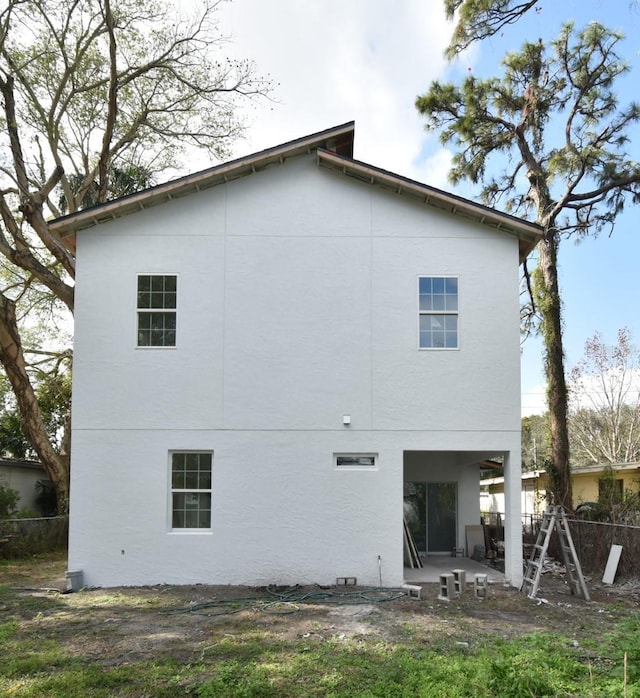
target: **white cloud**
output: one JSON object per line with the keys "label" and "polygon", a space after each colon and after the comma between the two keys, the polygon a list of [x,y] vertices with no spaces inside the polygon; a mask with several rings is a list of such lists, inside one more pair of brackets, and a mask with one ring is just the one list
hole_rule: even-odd
{"label": "white cloud", "polygon": [[[615,403],[619,397],[621,402],[628,405],[635,406],[640,405],[640,370],[629,371],[622,382],[614,370],[604,377],[604,385],[602,377],[590,376],[584,376],[579,382],[570,385],[569,396],[570,409],[602,409],[608,401]],[[546,390],[546,385],[541,383],[532,387],[528,386],[523,387],[521,411],[521,416],[540,415],[547,411]]]}
{"label": "white cloud", "polygon": [[624,404],[632,406],[640,406],[640,369],[630,369],[623,371],[616,369],[611,369],[601,376],[595,375],[585,375],[570,385],[569,400],[571,409],[592,409],[596,410],[607,408],[611,405]]}
{"label": "white cloud", "polygon": [[432,186],[450,191],[451,187],[448,181],[448,174],[451,167],[452,155],[451,151],[442,148],[426,159],[420,166],[420,170],[423,174],[424,181]]}
{"label": "white cloud", "polygon": [[[236,155],[253,152],[351,120],[356,120],[355,158],[425,182],[429,171],[420,157],[428,138],[437,151],[437,137],[425,134],[423,121],[414,107],[416,97],[425,91],[432,80],[444,75],[448,67],[443,55],[452,27],[445,19],[441,3],[421,0],[400,0],[390,3],[379,0],[305,0],[238,0],[222,7],[221,25],[232,37],[231,47],[236,56],[253,58],[260,72],[267,73],[279,84],[276,95],[279,102],[269,107],[249,110],[251,124],[246,141],[238,145]],[[440,153],[431,164],[442,165],[444,156]],[[438,169],[437,182],[445,183]]]}
{"label": "white cloud", "polygon": [[521,405],[521,417],[544,414],[547,410],[546,388],[546,384],[539,384],[532,387],[528,387],[522,392]]}

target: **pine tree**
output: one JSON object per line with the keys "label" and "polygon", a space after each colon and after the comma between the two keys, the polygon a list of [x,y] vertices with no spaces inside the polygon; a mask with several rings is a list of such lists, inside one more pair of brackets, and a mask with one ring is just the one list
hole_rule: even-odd
{"label": "pine tree", "polygon": [[[526,43],[520,51],[507,54],[502,62],[503,72],[501,76],[482,80],[468,75],[461,85],[435,83],[415,102],[429,129],[440,132],[441,142],[455,149],[450,178],[454,184],[466,179],[480,186],[484,202],[535,220],[543,229],[543,237],[538,246],[538,264],[533,274],[531,312],[539,314],[543,342],[551,437],[551,474],[556,502],[572,510],[572,492],[569,474],[568,401],[564,367],[562,307],[558,279],[558,257],[561,241],[569,236],[595,235],[612,227],[627,198],[636,203],[640,194],[640,167],[627,153],[630,129],[640,120],[640,107],[634,103],[620,107],[615,90],[616,81],[629,70],[616,51],[622,36],[595,22],[578,32],[570,22],[548,46],[541,41]],[[492,165],[496,164],[499,174],[493,174]]]}

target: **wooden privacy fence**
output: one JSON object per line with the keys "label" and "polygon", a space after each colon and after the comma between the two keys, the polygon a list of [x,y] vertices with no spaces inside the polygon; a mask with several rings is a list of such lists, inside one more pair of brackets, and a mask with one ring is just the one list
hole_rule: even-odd
{"label": "wooden privacy fence", "polygon": [[22,557],[58,549],[63,549],[67,546],[68,534],[68,517],[64,516],[53,517],[24,519],[8,519],[0,520],[0,558],[11,558]]}

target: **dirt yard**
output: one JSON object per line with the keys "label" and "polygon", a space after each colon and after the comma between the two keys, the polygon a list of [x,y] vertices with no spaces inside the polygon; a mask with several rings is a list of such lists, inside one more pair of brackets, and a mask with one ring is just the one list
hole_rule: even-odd
{"label": "dirt yard", "polygon": [[[264,589],[197,585],[83,590],[75,593],[63,593],[65,561],[60,555],[33,563],[4,561],[0,567],[0,583],[12,586],[26,603],[22,611],[37,625],[39,636],[62,642],[89,661],[99,660],[103,664],[117,664],[125,660],[171,654],[177,661],[194,661],[217,639],[251,628],[255,632],[265,631],[283,639],[304,643],[316,640],[364,636],[390,640],[406,639],[408,633],[445,635],[457,644],[474,643],[485,633],[496,633],[508,638],[536,631],[560,630],[576,642],[611,628],[620,608],[639,608],[640,584],[629,582],[608,587],[589,579],[588,586],[592,599],[589,603],[568,593],[562,574],[544,574],[538,600],[531,600],[513,588],[491,585],[486,599],[475,599],[472,584],[461,597],[448,602],[438,600],[439,584],[424,584],[420,600],[405,597],[385,601],[386,593],[368,592],[361,596],[304,601],[281,602]],[[310,587],[296,590],[296,600],[304,595],[330,592]],[[12,611],[0,601],[0,620]]]}

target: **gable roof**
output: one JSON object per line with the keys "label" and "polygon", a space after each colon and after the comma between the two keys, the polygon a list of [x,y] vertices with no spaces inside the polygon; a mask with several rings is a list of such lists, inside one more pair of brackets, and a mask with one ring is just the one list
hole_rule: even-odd
{"label": "gable roof", "polygon": [[418,200],[428,206],[470,219],[484,225],[519,237],[520,262],[522,263],[540,240],[543,231],[539,225],[499,211],[464,198],[371,165],[327,151],[318,150],[317,155],[320,166],[336,170],[346,175]]}
{"label": "gable roof", "polygon": [[427,205],[518,237],[521,263],[541,239],[542,229],[538,225],[438,189],[353,159],[353,150],[355,125],[353,121],[225,163],[113,200],[49,221],[51,231],[58,234],[70,249],[75,249],[75,236],[77,232],[171,200],[252,174],[296,156],[316,152],[319,166],[333,170],[375,186],[418,200]]}

